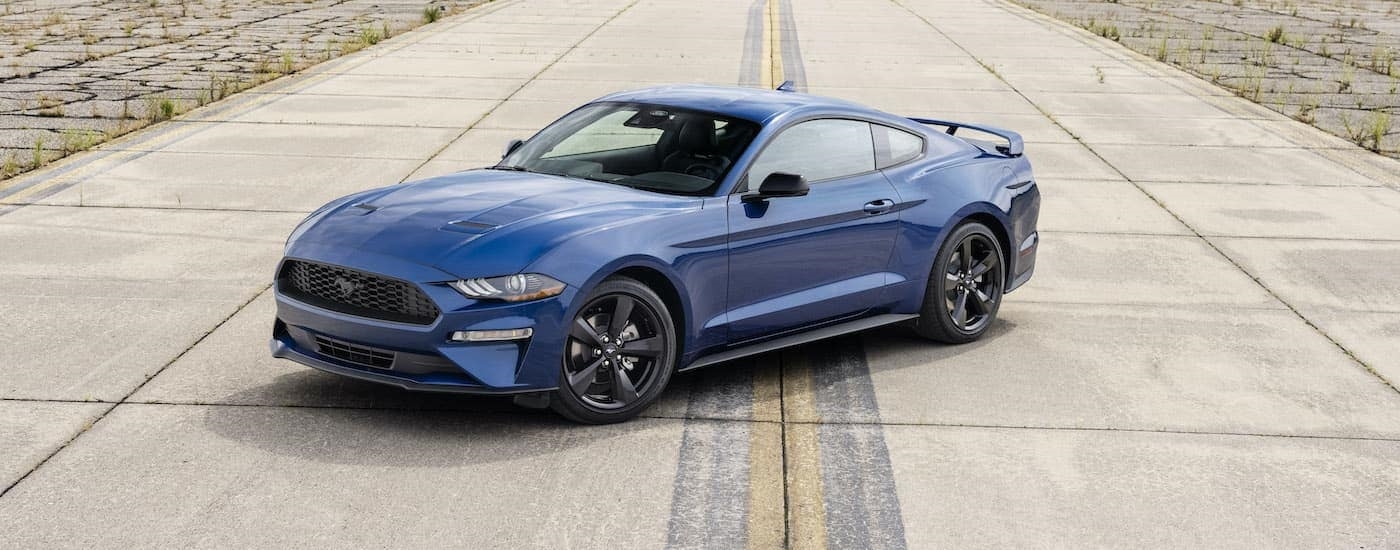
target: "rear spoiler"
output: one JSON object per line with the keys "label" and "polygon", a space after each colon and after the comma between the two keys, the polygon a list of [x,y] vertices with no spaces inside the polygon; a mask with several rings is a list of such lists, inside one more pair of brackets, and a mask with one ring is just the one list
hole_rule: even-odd
{"label": "rear spoiler", "polygon": [[910,120],[927,125],[946,127],[945,133],[949,135],[955,135],[958,130],[963,128],[997,136],[1008,141],[1006,146],[997,145],[995,149],[1011,157],[1020,157],[1024,151],[1023,139],[1020,134],[1012,131],[989,126],[980,125],[932,119],[909,117]]}

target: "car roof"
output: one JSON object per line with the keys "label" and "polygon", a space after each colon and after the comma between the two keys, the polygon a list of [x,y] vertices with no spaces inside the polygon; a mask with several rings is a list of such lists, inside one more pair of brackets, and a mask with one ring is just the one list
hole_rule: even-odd
{"label": "car roof", "polygon": [[776,116],[801,108],[809,108],[836,113],[875,115],[884,114],[867,107],[843,100],[801,93],[728,86],[700,85],[669,85],[615,93],[600,98],[594,102],[628,102],[657,104],[709,112],[764,123]]}

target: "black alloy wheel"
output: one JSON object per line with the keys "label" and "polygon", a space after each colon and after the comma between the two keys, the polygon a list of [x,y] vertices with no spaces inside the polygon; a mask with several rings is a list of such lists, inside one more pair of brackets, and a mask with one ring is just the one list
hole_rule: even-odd
{"label": "black alloy wheel", "polygon": [[586,423],[607,423],[623,421],[636,415],[658,397],[669,380],[676,362],[675,330],[664,303],[651,289],[632,279],[615,278],[604,281],[589,297],[570,324],[565,346],[558,399],[551,400],[556,411],[573,420]]}
{"label": "black alloy wheel", "polygon": [[995,318],[1004,289],[1005,268],[1003,252],[996,238],[984,224],[970,222],[955,229],[936,259],[930,278],[920,317],[915,328],[922,336],[946,343],[963,343],[972,341],[984,334]]}

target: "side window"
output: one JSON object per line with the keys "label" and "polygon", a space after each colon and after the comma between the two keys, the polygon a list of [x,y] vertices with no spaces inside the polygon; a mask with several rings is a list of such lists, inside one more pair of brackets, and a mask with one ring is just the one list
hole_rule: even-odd
{"label": "side window", "polygon": [[882,169],[902,163],[917,157],[923,153],[924,143],[923,138],[905,131],[880,125],[872,125],[877,151],[877,166]]}
{"label": "side window", "polygon": [[800,123],[785,130],[772,140],[750,167],[748,174],[748,189],[756,189],[770,173],[779,172],[798,174],[813,182],[869,172],[875,169],[874,147],[869,123],[861,121],[838,119],[821,119]]}

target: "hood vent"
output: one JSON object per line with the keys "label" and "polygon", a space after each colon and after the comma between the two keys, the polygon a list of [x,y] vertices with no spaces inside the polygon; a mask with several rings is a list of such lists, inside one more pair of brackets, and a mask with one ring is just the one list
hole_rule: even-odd
{"label": "hood vent", "polygon": [[457,221],[449,222],[443,229],[456,232],[474,235],[481,235],[491,231],[499,226],[465,220],[459,220]]}

